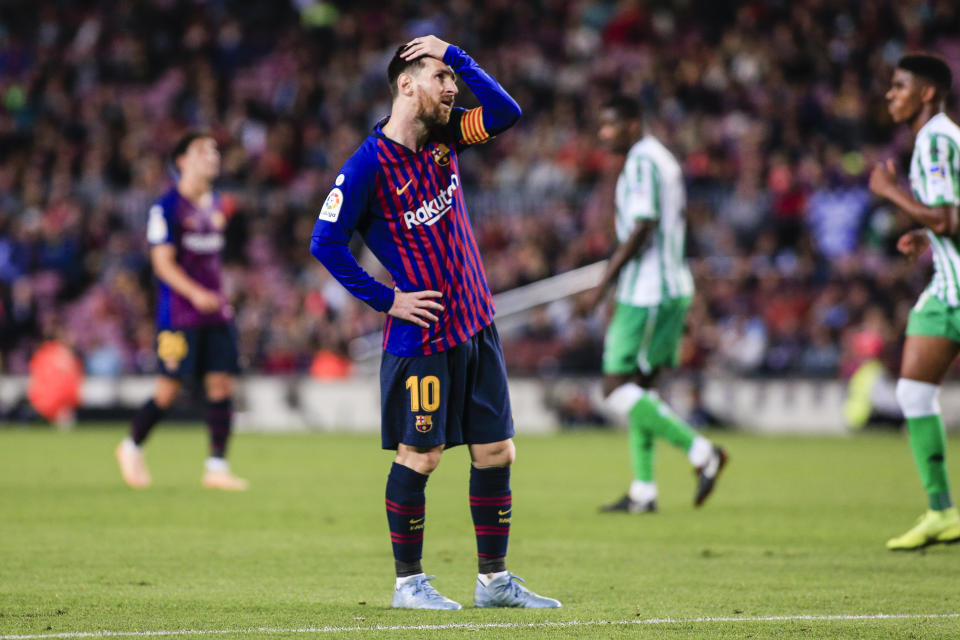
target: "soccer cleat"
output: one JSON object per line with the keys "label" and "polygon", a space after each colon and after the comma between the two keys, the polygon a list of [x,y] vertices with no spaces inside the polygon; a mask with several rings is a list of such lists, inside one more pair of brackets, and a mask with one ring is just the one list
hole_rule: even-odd
{"label": "soccer cleat", "polygon": [[955,506],[944,510],[929,510],[918,519],[916,525],[901,536],[887,540],[886,547],[891,550],[917,550],[936,543],[949,543],[960,542],[960,514]]}
{"label": "soccer cleat", "polygon": [[440,594],[430,583],[437,576],[426,576],[422,574],[411,577],[395,588],[392,603],[392,608],[413,609],[456,610],[463,608],[460,604]]}
{"label": "soccer cleat", "polygon": [[600,507],[600,511],[606,513],[617,512],[640,513],[652,513],[657,511],[657,504],[656,500],[651,500],[647,502],[634,501],[627,493],[620,500]]}
{"label": "soccer cleat", "polygon": [[712,492],[719,476],[726,464],[729,456],[723,448],[715,446],[709,461],[704,465],[696,469],[697,481],[697,487],[694,500],[694,505],[698,507],[702,505]]}
{"label": "soccer cleat", "polygon": [[558,600],[539,595],[520,585],[524,580],[507,571],[507,573],[492,580],[484,587],[478,577],[474,597],[474,606],[479,607],[503,607],[526,608],[561,608],[561,604]]}
{"label": "soccer cleat", "polygon": [[202,479],[202,487],[210,489],[215,489],[229,491],[245,491],[248,487],[248,482],[245,480],[236,476],[228,470],[206,470]]}
{"label": "soccer cleat", "polygon": [[149,487],[151,483],[151,478],[142,453],[131,441],[124,440],[115,448],[115,455],[125,482],[130,487],[139,489]]}

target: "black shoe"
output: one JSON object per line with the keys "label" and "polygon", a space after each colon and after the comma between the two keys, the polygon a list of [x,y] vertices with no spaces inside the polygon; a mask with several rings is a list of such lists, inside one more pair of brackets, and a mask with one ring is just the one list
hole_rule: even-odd
{"label": "black shoe", "polygon": [[724,449],[720,447],[714,447],[711,459],[703,466],[696,469],[697,479],[697,488],[694,501],[694,505],[698,507],[702,505],[712,492],[719,476],[726,464],[728,459],[728,455]]}
{"label": "black shoe", "polygon": [[641,502],[635,501],[630,498],[629,494],[625,494],[620,500],[600,507],[600,511],[605,513],[614,512],[642,513],[653,512],[657,512],[657,504],[655,499],[648,502]]}

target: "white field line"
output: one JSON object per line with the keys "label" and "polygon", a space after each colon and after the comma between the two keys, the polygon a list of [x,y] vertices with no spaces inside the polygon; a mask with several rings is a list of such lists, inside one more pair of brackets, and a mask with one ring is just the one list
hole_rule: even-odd
{"label": "white field line", "polygon": [[634,626],[679,624],[749,622],[777,622],[806,621],[813,622],[898,620],[911,619],[943,619],[960,618],[960,613],[935,613],[931,614],[872,614],[850,615],[785,615],[781,616],[668,618],[625,620],[544,621],[527,623],[508,622],[496,623],[458,623],[423,625],[382,625],[339,627],[331,626],[296,628],[274,628],[270,627],[237,629],[126,631],[100,631],[21,635],[0,635],[0,640],[37,640],[67,638],[102,638],[125,637],[236,635],[257,633],[262,634],[309,634],[378,631],[404,631],[463,630],[549,628],[616,626]]}

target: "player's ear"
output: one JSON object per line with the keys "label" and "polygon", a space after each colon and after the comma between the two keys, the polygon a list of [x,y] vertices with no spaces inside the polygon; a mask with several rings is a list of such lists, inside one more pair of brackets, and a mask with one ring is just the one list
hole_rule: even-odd
{"label": "player's ear", "polygon": [[412,76],[405,72],[399,75],[397,81],[399,94],[409,96],[413,94],[413,85],[414,81]]}
{"label": "player's ear", "polygon": [[925,84],[922,88],[920,93],[922,102],[926,102],[937,103],[937,90],[935,86],[931,84]]}

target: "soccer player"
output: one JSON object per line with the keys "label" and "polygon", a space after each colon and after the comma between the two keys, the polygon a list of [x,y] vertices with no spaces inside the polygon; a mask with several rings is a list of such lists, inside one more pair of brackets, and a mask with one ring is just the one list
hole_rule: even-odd
{"label": "soccer player", "polygon": [[220,170],[220,156],[215,139],[205,132],[189,132],[177,143],[171,156],[179,175],[178,183],[152,205],[148,213],[147,232],[152,267],[158,280],[157,323],[157,353],[161,369],[152,398],[139,409],[133,420],[129,436],[120,443],[115,452],[124,479],[130,487],[145,488],[152,483],[141,448],[151,430],[171,405],[186,379],[202,379],[206,393],[206,421],[209,433],[210,451],[202,481],[203,487],[226,490],[245,490],[248,482],[231,473],[225,458],[227,443],[231,433],[233,376],[238,372],[238,354],[232,312],[221,290],[221,257],[226,219],[212,185]]}
{"label": "soccer player", "polygon": [[894,122],[908,124],[916,137],[909,175],[912,194],[899,186],[893,160],[877,165],[870,174],[870,188],[875,194],[890,201],[922,228],[905,233],[898,241],[898,249],[911,258],[932,247],[935,269],[933,278],[910,312],[902,355],[900,376],[896,388],[897,399],[906,419],[910,444],[923,486],[928,496],[929,508],[912,528],[902,535],[888,540],[885,546],[892,550],[915,550],[931,544],[960,541],[960,517],[951,497],[947,472],[945,434],[938,401],[939,387],[960,349],[960,254],[958,250],[958,206],[960,199],[960,129],[943,111],[952,80],[950,69],[939,57],[914,53],[901,58],[893,74],[891,86],[886,95],[888,110]]}
{"label": "soccer player", "polygon": [[[502,348],[493,321],[494,307],[464,201],[458,155],[461,149],[486,141],[513,125],[522,113],[514,100],[461,49],[432,36],[423,36],[399,48],[389,64],[387,73],[393,98],[390,116],[380,122],[341,170],[319,214],[312,237],[311,252],[354,296],[387,315],[380,377],[382,412],[382,448],[397,451],[386,485],[386,510],[395,561],[396,577],[393,608],[460,609],[462,605],[443,596],[431,585],[421,566],[425,519],[425,486],[446,448],[467,443],[471,459],[469,499],[477,543],[479,569],[473,604],[482,607],[553,608],[561,603],[528,591],[504,565],[512,515],[510,466],[514,460],[513,427]],[[362,269],[347,247],[355,229],[392,276],[394,287],[383,286]],[[454,107],[457,73],[482,105],[470,110]]]}
{"label": "soccer player", "polygon": [[657,436],[685,451],[698,476],[694,504],[699,507],[712,491],[727,459],[726,452],[695,432],[659,398],[654,386],[661,369],[676,366],[684,324],[695,286],[685,260],[685,191],[681,169],[673,155],[653,135],[644,135],[640,104],[629,96],[614,96],[600,112],[599,142],[614,153],[627,156],[616,186],[615,230],[619,243],[598,286],[584,300],[589,310],[603,302],[607,288],[616,280],[616,309],[606,334],[603,355],[603,391],[609,412],[629,421],[629,441],[634,478],[625,496],[613,503],[600,508],[604,512],[652,513],[657,510],[657,486],[654,479],[654,446]]}

